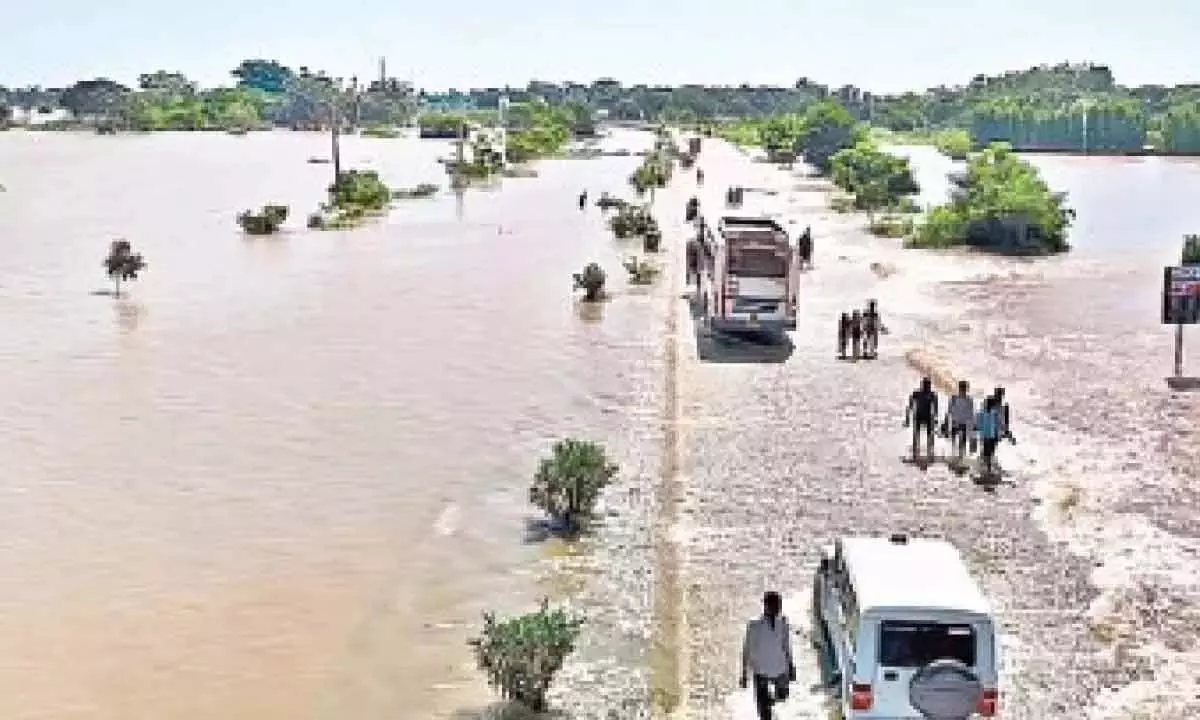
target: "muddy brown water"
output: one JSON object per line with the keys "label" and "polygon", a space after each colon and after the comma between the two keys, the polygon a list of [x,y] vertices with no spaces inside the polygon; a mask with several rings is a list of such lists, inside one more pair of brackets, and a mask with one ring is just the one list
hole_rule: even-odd
{"label": "muddy brown water", "polygon": [[[679,408],[663,398],[666,288],[619,292],[602,307],[582,310],[571,299],[570,274],[596,258],[619,280],[621,254],[595,211],[578,212],[578,191],[622,193],[636,157],[542,163],[541,178],[506,182],[503,191],[402,203],[385,220],[349,233],[309,233],[302,216],[320,200],[330,169],[305,160],[328,153],[325,137],[300,134],[115,137],[0,132],[0,288],[0,458],[0,716],[92,720],[445,717],[488,701],[463,643],[484,607],[512,610],[559,586],[541,582],[546,548],[522,543],[526,482],[538,456],[556,436],[579,434],[607,441],[629,477],[605,502],[614,515],[585,550],[593,622],[566,680],[640,706],[656,683],[672,685],[694,717],[726,717],[738,627],[763,584],[800,588],[823,535],[897,517],[965,538],[945,508],[971,504],[980,515],[1029,519],[1028,497],[1007,494],[990,514],[975,495],[935,479],[944,492],[910,507],[892,469],[896,451],[873,449],[875,426],[891,423],[891,402],[872,393],[902,391],[912,370],[888,356],[874,370],[828,368],[825,332],[802,329],[787,363],[699,365],[682,356]],[[1197,407],[1164,396],[1160,377],[1169,370],[1169,335],[1156,325],[1159,274],[1193,224],[1200,169],[1188,161],[1038,158],[1051,183],[1069,191],[1080,216],[1073,256],[1028,266],[994,262],[931,291],[962,314],[949,318],[914,308],[900,324],[937,338],[966,321],[971,341],[944,349],[957,366],[1006,381],[1035,407],[1040,430],[1104,438],[1099,412],[1154,451],[1142,457],[1067,458],[1055,466],[1104,478],[1187,470]],[[444,143],[350,139],[342,148],[348,164],[377,168],[393,185],[446,181],[435,159],[450,149]],[[871,283],[866,261],[877,248],[848,230],[818,241],[812,317],[835,311],[854,282]],[[652,563],[675,540],[671,584],[685,597],[674,681],[648,680],[630,669],[649,666],[657,583]],[[1196,498],[1176,482],[1147,483],[1135,494],[1124,483],[1119,511],[1142,510],[1179,537],[1195,533]],[[119,301],[88,294],[105,286],[99,262],[113,237],[128,237],[150,262],[146,275]],[[985,584],[1003,598],[1029,587],[1008,579],[1044,550],[1041,540],[1016,549],[998,517],[995,540],[971,556],[992,558]],[[675,529],[658,526],[667,412],[679,412],[680,484]],[[237,210],[274,201],[292,205],[288,231],[279,238],[244,239],[232,220]],[[767,486],[786,489],[803,524],[776,526],[769,506],[740,499]],[[1052,682],[1072,661],[1057,654],[1028,666],[1029,683]],[[707,151],[702,161],[713,189],[742,159]],[[936,188],[943,161],[928,153],[917,159],[927,188]],[[846,386],[867,411],[844,413],[833,399]],[[1065,696],[1024,689],[1017,696],[1066,704]],[[845,446],[829,443],[829,430],[864,434]],[[830,519],[857,506],[870,511],[850,524]],[[682,207],[691,181],[659,200]],[[841,246],[866,255],[839,270]],[[598,713],[615,705],[573,698]],[[759,550],[765,529],[780,552]],[[1032,623],[1012,632],[1033,644]],[[1067,570],[1045,566],[1030,582]]]}
{"label": "muddy brown water", "polygon": [[[0,717],[104,720],[436,717],[487,700],[463,643],[485,606],[505,611],[524,606],[538,586],[527,574],[544,549],[523,543],[527,485],[538,455],[559,436],[618,437],[627,408],[641,404],[639,378],[661,375],[642,361],[639,336],[659,347],[662,312],[641,311],[648,298],[623,294],[619,254],[595,209],[582,214],[574,203],[579,190],[621,192],[638,158],[543,162],[540,179],[508,180],[502,190],[403,202],[384,220],[345,234],[306,232],[303,216],[320,201],[331,170],[305,161],[329,152],[324,136],[284,133],[263,135],[171,134],[117,138],[0,132],[0,306],[0,458]],[[350,139],[342,147],[346,164],[377,169],[394,186],[447,181],[435,158],[450,151],[446,143]],[[100,262],[112,237],[128,237],[150,266],[121,301],[89,294],[106,287]],[[617,297],[598,310],[582,312],[572,300],[571,274],[595,258],[610,268]],[[293,215],[280,237],[243,238],[233,220],[239,210],[269,202],[289,203]],[[615,143],[636,146],[646,137],[633,134]]]}

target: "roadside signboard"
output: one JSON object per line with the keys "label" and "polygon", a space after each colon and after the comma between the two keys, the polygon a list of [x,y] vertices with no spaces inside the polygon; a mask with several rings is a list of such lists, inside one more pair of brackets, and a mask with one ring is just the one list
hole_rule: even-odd
{"label": "roadside signboard", "polygon": [[1162,324],[1200,324],[1200,265],[1184,265],[1164,268],[1164,278],[1162,312]]}

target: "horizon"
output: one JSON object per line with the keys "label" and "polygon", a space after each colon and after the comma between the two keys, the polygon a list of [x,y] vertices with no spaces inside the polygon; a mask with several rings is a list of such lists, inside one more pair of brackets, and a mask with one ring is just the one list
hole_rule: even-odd
{"label": "horizon", "polygon": [[183,73],[206,88],[234,83],[229,71],[246,58],[274,59],[293,68],[304,65],[336,77],[375,78],[380,56],[388,59],[389,75],[431,91],[525,85],[531,80],[557,82],[614,77],[623,84],[736,86],[742,83],[791,87],[802,76],[831,87],[850,85],[882,95],[967,84],[971,77],[1087,59],[1111,68],[1118,83],[1128,86],[1189,84],[1197,79],[1200,55],[1189,34],[1200,22],[1200,5],[1182,0],[1157,0],[1152,12],[1114,13],[1115,6],[1072,0],[1009,0],[1001,16],[981,0],[965,0],[949,6],[900,7],[878,0],[849,0],[835,4],[759,0],[753,6],[667,0],[650,5],[629,0],[611,0],[598,10],[531,0],[518,8],[461,0],[452,15],[427,4],[363,0],[333,16],[312,0],[292,0],[285,8],[214,0],[199,6],[178,6],[168,21],[158,20],[164,8],[147,0],[131,0],[115,8],[65,0],[18,4],[8,12],[6,41],[0,48],[1,83],[9,87],[65,87],[79,80],[103,77],[134,86],[139,74],[163,70]]}
{"label": "horizon", "polygon": [[[797,81],[805,79],[833,90],[848,86],[880,96],[901,94],[911,92],[919,94],[939,88],[960,88],[968,85],[975,76],[997,77],[1012,72],[1019,72],[1062,65],[1107,67],[1112,73],[1116,85],[1131,88],[1142,86],[1162,86],[1167,87],[1200,86],[1200,80],[1171,82],[1159,81],[1133,83],[1123,82],[1118,72],[1110,64],[1094,60],[1062,60],[1034,63],[1026,66],[990,71],[979,71],[958,79],[924,87],[912,87],[896,90],[880,91],[852,82],[830,82],[817,77],[800,75],[789,83],[773,83],[752,81],[707,83],[691,80],[673,83],[627,80],[609,75],[592,78],[556,79],[538,77],[515,83],[479,84],[468,86],[432,87],[414,83],[413,90],[434,94],[505,88],[513,90],[524,90],[533,82],[548,83],[560,86],[571,84],[591,85],[601,80],[613,80],[626,89],[638,86],[675,88],[692,85],[709,88],[768,87],[792,89]],[[127,78],[101,73],[76,78],[66,83],[12,83],[0,78],[0,88],[19,90],[33,86],[45,89],[61,89],[83,80],[105,79],[136,89],[138,84],[138,77]],[[339,75],[305,63],[289,64],[276,58],[254,57],[240,58],[229,66],[231,70],[244,60],[273,60],[294,71],[301,67],[306,67],[315,74],[323,72],[330,77],[356,78],[364,85],[378,78],[378,61],[387,57],[376,58],[374,73],[368,72]],[[139,74],[161,71],[179,73],[198,84],[199,90],[234,86],[238,80],[230,74],[227,80],[210,83],[203,82],[183,69],[163,67],[146,70]],[[413,82],[411,78],[396,75],[391,69],[391,63],[387,63],[388,77],[402,81]]]}

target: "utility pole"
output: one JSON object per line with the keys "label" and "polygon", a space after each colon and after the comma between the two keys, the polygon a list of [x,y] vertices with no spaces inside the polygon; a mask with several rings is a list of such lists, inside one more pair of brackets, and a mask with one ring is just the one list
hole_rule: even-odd
{"label": "utility pole", "polygon": [[334,173],[334,184],[338,183],[341,177],[339,127],[340,123],[339,102],[338,95],[340,91],[341,81],[339,77],[330,98],[329,107],[331,134],[331,157]]}

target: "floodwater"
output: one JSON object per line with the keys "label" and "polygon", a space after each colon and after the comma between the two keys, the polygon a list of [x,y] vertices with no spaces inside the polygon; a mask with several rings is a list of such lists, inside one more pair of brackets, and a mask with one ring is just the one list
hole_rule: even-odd
{"label": "floodwater", "polygon": [[[596,210],[578,212],[577,192],[622,191],[637,157],[541,163],[539,179],[507,180],[503,190],[404,202],[384,220],[350,232],[306,232],[303,217],[320,202],[331,171],[306,159],[329,154],[327,137],[307,134],[97,136],[11,132],[0,136],[0,355],[0,716],[16,720],[254,719],[442,717],[488,699],[464,643],[485,607],[505,612],[524,606],[538,587],[529,570],[544,550],[523,542],[527,486],[537,458],[560,435],[617,436],[638,379],[657,375],[634,340],[656,337],[662,314],[643,312],[644,298],[623,294],[618,253]],[[342,144],[345,164],[377,169],[394,187],[447,180],[435,158],[450,151],[445,143],[349,138]],[[100,263],[114,237],[126,237],[147,259],[148,269],[121,300],[93,294],[108,287]],[[612,272],[617,296],[600,310],[584,312],[572,301],[571,273],[598,259]],[[278,237],[243,238],[234,221],[236,212],[270,201],[292,206],[287,231]],[[648,143],[642,134],[612,139],[626,148]]]}

